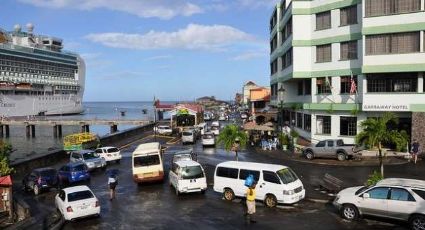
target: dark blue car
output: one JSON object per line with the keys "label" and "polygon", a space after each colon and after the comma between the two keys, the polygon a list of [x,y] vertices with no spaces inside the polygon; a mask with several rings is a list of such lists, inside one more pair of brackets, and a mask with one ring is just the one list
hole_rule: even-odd
{"label": "dark blue car", "polygon": [[58,185],[58,175],[56,170],[52,168],[37,168],[39,169],[34,169],[31,173],[25,176],[24,177],[22,183],[23,183],[23,187],[25,191],[32,190],[36,196],[44,190],[47,190]]}
{"label": "dark blue car", "polygon": [[61,167],[58,172],[59,176],[59,179],[61,184],[68,183],[72,183],[81,181],[90,180],[90,175],[88,171],[88,169],[85,163],[79,162],[75,163],[69,163]]}

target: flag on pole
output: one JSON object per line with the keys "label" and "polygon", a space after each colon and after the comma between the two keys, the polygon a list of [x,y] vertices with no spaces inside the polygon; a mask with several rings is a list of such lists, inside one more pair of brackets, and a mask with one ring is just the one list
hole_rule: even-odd
{"label": "flag on pole", "polygon": [[351,82],[350,90],[350,94],[354,94],[357,93],[357,87],[355,82],[354,79],[353,75],[351,75],[350,84]]}

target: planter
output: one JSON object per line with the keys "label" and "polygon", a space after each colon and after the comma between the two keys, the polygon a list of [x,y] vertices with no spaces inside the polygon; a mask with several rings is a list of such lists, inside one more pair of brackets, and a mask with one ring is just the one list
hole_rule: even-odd
{"label": "planter", "polygon": [[298,137],[294,137],[293,139],[293,143],[294,145],[297,144]]}
{"label": "planter", "polygon": [[282,145],[282,149],[283,151],[287,151],[288,147],[287,145]]}

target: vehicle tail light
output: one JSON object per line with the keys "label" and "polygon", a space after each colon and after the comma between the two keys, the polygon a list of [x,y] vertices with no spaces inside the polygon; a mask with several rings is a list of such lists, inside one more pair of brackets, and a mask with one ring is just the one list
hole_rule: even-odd
{"label": "vehicle tail light", "polygon": [[73,212],[73,210],[71,206],[68,206],[66,210],[68,211],[66,212]]}
{"label": "vehicle tail light", "polygon": [[95,207],[99,207],[100,205],[99,201],[96,201],[95,203]]}

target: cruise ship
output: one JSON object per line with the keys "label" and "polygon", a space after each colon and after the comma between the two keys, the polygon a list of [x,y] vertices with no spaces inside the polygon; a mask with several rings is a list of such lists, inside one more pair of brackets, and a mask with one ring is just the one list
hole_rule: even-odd
{"label": "cruise ship", "polygon": [[5,117],[31,116],[44,115],[55,115],[78,114],[83,112],[82,99],[84,91],[85,77],[85,64],[83,59],[77,54],[69,52],[63,51],[63,43],[62,39],[50,36],[38,35],[33,34],[34,26],[30,23],[26,25],[26,31],[23,31],[20,25],[15,25],[13,31],[9,32],[0,28],[0,116]]}

